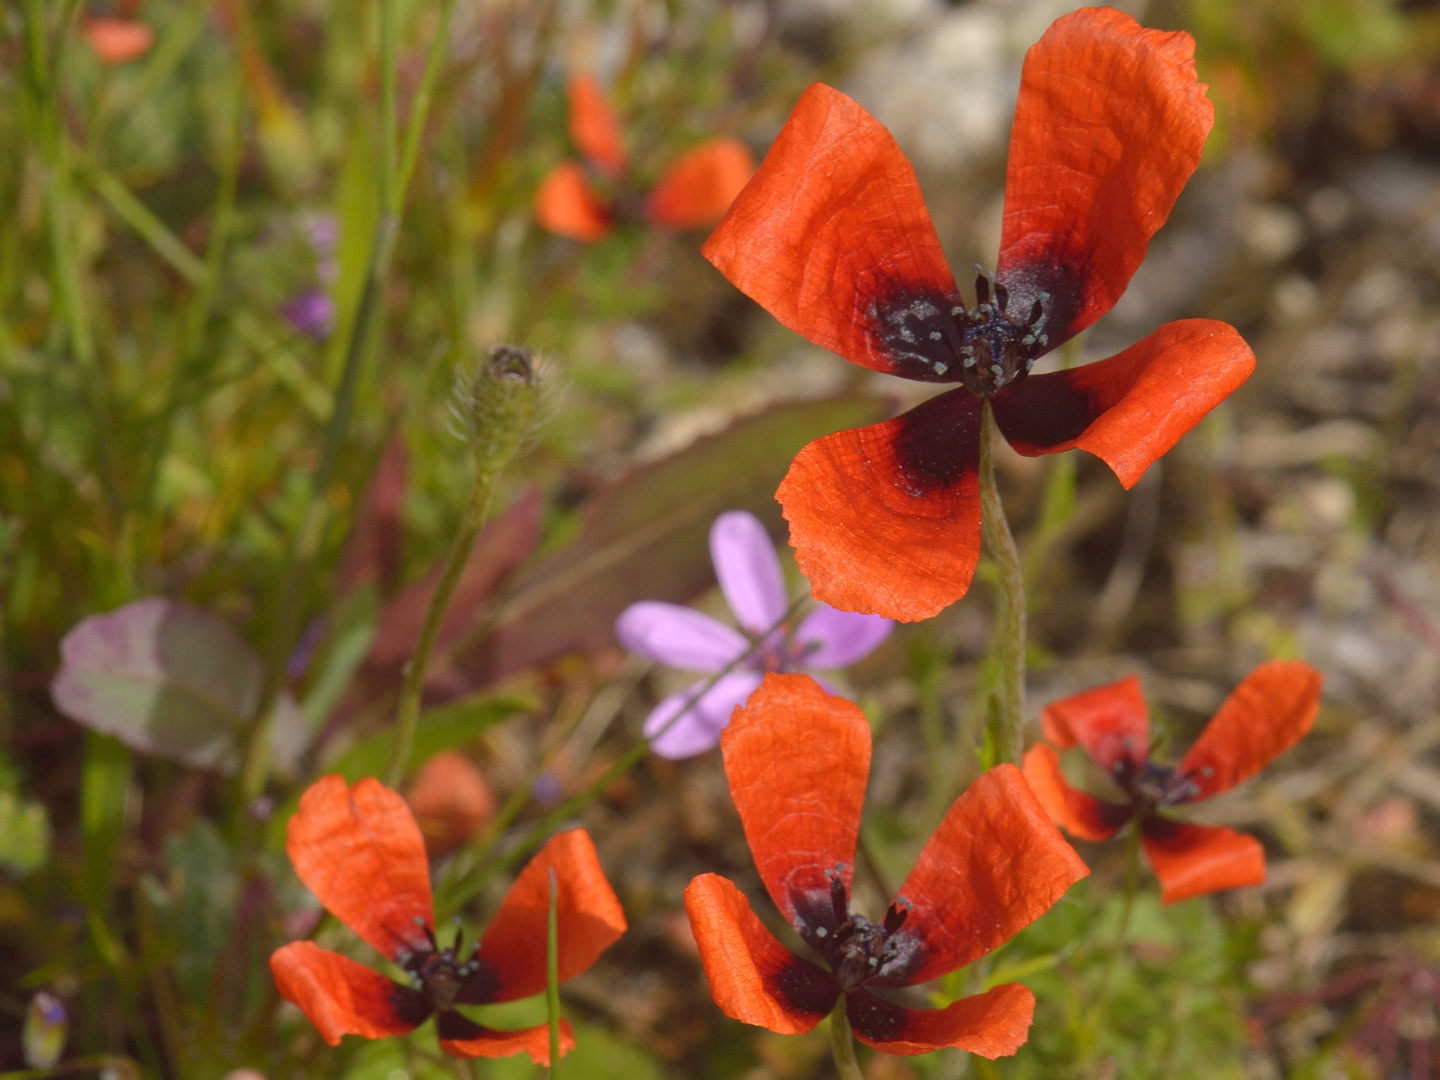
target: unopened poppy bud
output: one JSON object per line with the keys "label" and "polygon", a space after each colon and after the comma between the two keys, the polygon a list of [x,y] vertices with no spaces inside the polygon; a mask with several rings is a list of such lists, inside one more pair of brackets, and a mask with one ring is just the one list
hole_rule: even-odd
{"label": "unopened poppy bud", "polygon": [[476,453],[477,465],[483,474],[499,469],[518,451],[528,433],[540,398],[541,380],[536,360],[529,350],[520,346],[501,344],[492,347],[487,358],[472,375],[462,375],[457,381],[455,410]]}
{"label": "unopened poppy bud", "polygon": [[43,991],[34,995],[26,1012],[22,1037],[24,1060],[31,1069],[50,1070],[62,1056],[67,1034],[67,1017],[63,1002],[54,995]]}

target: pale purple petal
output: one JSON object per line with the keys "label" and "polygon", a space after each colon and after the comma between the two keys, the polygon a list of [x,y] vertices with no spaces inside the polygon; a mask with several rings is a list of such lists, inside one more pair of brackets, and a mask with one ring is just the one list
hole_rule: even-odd
{"label": "pale purple petal", "polygon": [[792,648],[805,667],[836,668],[847,667],[868,655],[887,639],[894,627],[893,621],[877,615],[844,612],[822,603],[803,620],[794,636]]}
{"label": "pale purple petal", "polygon": [[752,634],[763,634],[782,619],[788,605],[782,569],[771,540],[762,523],[753,515],[744,511],[731,511],[720,515],[713,524],[710,534],[710,548],[715,569],[723,594],[741,626]]}
{"label": "pale purple petal", "polygon": [[712,618],[692,609],[657,601],[643,601],[631,605],[622,612],[615,624],[615,635],[626,649],[659,663],[684,670],[711,672],[723,670],[750,647],[742,635]]}
{"label": "pale purple petal", "polygon": [[736,707],[743,704],[764,679],[759,672],[737,671],[720,677],[710,689],[702,694],[686,712],[680,714],[705,684],[704,679],[661,701],[645,721],[644,734],[653,740],[650,749],[658,755],[676,760],[695,756],[716,746]]}
{"label": "pale purple petal", "polygon": [[315,339],[322,340],[330,335],[334,328],[336,313],[334,301],[326,292],[318,289],[306,289],[292,297],[281,309],[281,314],[299,332]]}

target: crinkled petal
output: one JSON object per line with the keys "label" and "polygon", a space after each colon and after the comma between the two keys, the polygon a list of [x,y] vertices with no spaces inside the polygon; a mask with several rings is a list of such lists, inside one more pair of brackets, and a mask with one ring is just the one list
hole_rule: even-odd
{"label": "crinkled petal", "polygon": [[771,538],[758,518],[746,511],[729,511],[717,517],[711,528],[709,540],[713,564],[725,599],[742,627],[756,636],[771,633],[784,616],[788,605],[783,572]]}
{"label": "crinkled petal", "polygon": [[[717,745],[736,708],[743,705],[760,684],[763,677],[759,672],[741,670],[721,676],[710,689],[701,692],[707,680],[698,681],[685,689],[662,700],[648,716],[644,726],[644,735],[652,740],[650,748],[655,754],[674,760],[689,758],[713,749]],[[675,717],[685,709],[684,716]]]}
{"label": "crinkled petal", "polygon": [[1255,366],[1255,355],[1233,327],[1213,320],[1191,319],[1165,324],[1149,336],[1113,357],[1083,366],[1029,377],[1005,388],[992,398],[996,421],[1008,441],[1021,455],[1032,456],[1057,452],[1078,446],[1107,461],[1125,488],[1133,487],[1145,470],[1250,376]]}
{"label": "crinkled petal", "polygon": [[[439,1013],[437,1028],[441,1051],[455,1057],[472,1058],[493,1058],[513,1056],[523,1051],[529,1054],[535,1065],[548,1066],[550,1062],[549,1034],[548,1025],[539,1025],[525,1029],[509,1030],[490,1029],[472,1021],[452,1009]],[[559,1027],[561,1056],[568,1054],[574,1047],[573,1029],[568,1021],[561,1017]]]}
{"label": "crinkled petal", "polygon": [[836,929],[829,874],[838,875],[848,897],[871,750],[870,725],[854,703],[827,694],[806,674],[769,674],[746,706],[736,712],[721,741],[728,784],[762,881],[781,912],[812,945],[817,944],[816,928]]}
{"label": "crinkled petal", "polygon": [[735,661],[749,648],[749,642],[737,631],[694,609],[657,601],[643,601],[629,605],[617,619],[614,631],[622,646],[630,651],[662,664],[684,670],[710,672],[721,670]]}
{"label": "crinkled petal", "polygon": [[622,131],[618,118],[596,79],[588,74],[572,75],[567,84],[568,128],[573,144],[593,165],[612,176],[619,175],[625,169],[625,156]]}
{"label": "crinkled petal", "polygon": [[647,217],[657,225],[676,230],[698,229],[711,225],[722,217],[756,171],[754,159],[748,147],[737,139],[721,137],[709,140],[683,154],[669,166],[649,194],[646,204]]}
{"label": "crinkled petal", "polygon": [[1094,842],[1109,840],[1132,815],[1129,807],[1108,802],[1076,789],[1069,784],[1062,772],[1058,753],[1049,744],[1037,743],[1024,754],[1022,770],[1027,782],[1050,817],[1060,828],[1073,837]]}
{"label": "crinkled petal", "polygon": [[910,1056],[953,1046],[990,1059],[1012,1054],[1027,1040],[1034,1009],[1034,993],[1019,983],[1000,985],[982,994],[960,999],[941,1009],[910,1009],[888,1002],[862,989],[847,992],[847,1015],[855,1035],[866,1044],[885,1053]]}
{"label": "crinkled petal", "polygon": [[1162,901],[1167,904],[1215,891],[1264,884],[1265,862],[1262,845],[1253,837],[1225,827],[1199,825],[1153,816],[1144,820],[1142,827],[1142,844],[1162,887]]}
{"label": "crinkled petal", "polygon": [[279,996],[299,1007],[329,1045],[338,1045],[343,1035],[352,1034],[374,1039],[407,1033],[429,1016],[431,1010],[424,996],[349,958],[306,941],[297,941],[277,949],[270,958],[270,967]]}
{"label": "crinkled petal", "polygon": [[1011,136],[998,276],[1010,290],[1012,310],[1027,311],[1041,292],[1048,292],[1046,333],[1053,349],[1112,308],[1145,255],[1150,237],[1164,224],[1176,198],[1197,165],[1215,113],[1195,72],[1193,37],[1143,28],[1130,16],[1106,7],[1093,7],[1058,18],[1026,55]]}
{"label": "crinkled petal", "polygon": [[1042,728],[1046,739],[1061,750],[1077,744],[1108,774],[1114,774],[1118,763],[1127,762],[1132,768],[1139,769],[1148,756],[1149,744],[1148,710],[1138,679],[1131,676],[1116,682],[1096,687],[1046,705],[1041,712]]}
{"label": "crinkled petal", "polygon": [[534,208],[538,223],[549,232],[581,242],[590,243],[602,239],[610,230],[610,216],[604,204],[587,179],[582,168],[576,162],[564,162],[554,168],[542,181],[536,193]]}
{"label": "crinkled petal", "polygon": [[372,777],[362,778],[350,789],[341,775],[330,775],[319,779],[302,794],[297,811],[288,823],[286,849],[299,879],[331,913],[379,952],[393,960],[401,950],[417,951],[430,948],[425,929],[434,927],[429,867],[422,835],[404,798]]}
{"label": "crinkled petal", "polygon": [[727,278],[789,328],[860,366],[924,381],[957,381],[959,374],[949,339],[931,340],[930,333],[955,324],[950,312],[961,302],[911,166],[883,126],[845,94],[817,82],[802,95],[760,167],[701,250]]}
{"label": "crinkled petal", "polygon": [[729,880],[712,873],[695,877],[685,889],[684,902],[715,1004],[729,1017],[782,1034],[808,1033],[832,1008],[839,992],[830,974],[786,949],[754,914],[746,897]]}
{"label": "crinkled petal", "polygon": [[866,657],[883,643],[894,630],[894,621],[877,615],[841,611],[821,602],[801,623],[792,639],[793,648],[800,654],[805,665],[823,669],[847,667]]}
{"label": "crinkled petal", "polygon": [[981,527],[978,471],[981,400],[966,390],[958,389],[931,399],[893,420],[831,435],[806,445],[796,457],[775,495],[782,505],[800,569],[810,581],[815,598],[842,610],[872,613],[906,622],[929,618],[966,593],[979,556]]}
{"label": "crinkled petal", "polygon": [[1197,788],[1192,798],[1207,798],[1249,779],[1282,753],[1294,746],[1311,728],[1318,710],[1323,677],[1319,671],[1302,661],[1272,661],[1259,665],[1227,698],[1177,767]]}
{"label": "crinkled petal", "polygon": [[893,938],[902,937],[911,953],[906,963],[872,984],[883,986],[913,985],[946,974],[990,952],[1049,909],[1075,881],[1089,874],[1088,868],[1061,836],[1016,766],[1002,763],[977,779],[956,801],[928,841],[895,901],[909,912]]}
{"label": "crinkled petal", "polygon": [[477,954],[480,970],[467,981],[458,999],[464,1003],[478,1004],[509,1001],[540,993],[547,985],[546,948],[551,870],[557,883],[558,973],[562,981],[587,970],[607,948],[622,936],[628,926],[622,908],[600,865],[588,831],[572,829],[554,835],[530,861],[516,879],[483,936]]}

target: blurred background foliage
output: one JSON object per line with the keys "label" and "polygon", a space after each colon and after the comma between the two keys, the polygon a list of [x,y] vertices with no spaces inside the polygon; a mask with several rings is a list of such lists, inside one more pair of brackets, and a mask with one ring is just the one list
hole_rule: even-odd
{"label": "blurred background foliage", "polygon": [[[597,968],[566,986],[577,1078],[828,1076],[825,1031],[788,1039],[725,1021],[709,1000],[678,901],[692,873],[722,871],[759,893],[715,754],[680,766],[654,759],[613,776],[652,702],[678,686],[618,651],[608,627],[625,603],[653,597],[718,609],[704,536],[715,513],[749,507],[782,538],[773,488],[800,444],[912,402],[916,386],[853,368],[778,327],[699,258],[702,237],[627,222],[590,246],[544,234],[530,203],[547,170],[576,155],[566,130],[566,76],[596,73],[622,117],[635,195],[680,153],[713,134],[739,136],[760,156],[804,86],[820,78],[857,95],[911,155],[953,266],[995,260],[1008,124],[1023,55],[1067,0],[460,0],[454,14],[349,427],[329,486],[315,569],[287,596],[281,568],[306,509],[381,214],[380,4],[289,0],[17,0],[0,11],[0,569],[0,1071],[51,1076],[21,1042],[36,992],[55,993],[70,1013],[61,1069],[159,1077],[453,1076],[430,1035],[329,1049],[271,990],[264,959],[278,942],[314,931],[317,913],[282,856],[279,827],[307,775],[380,773],[387,753],[385,725],[431,571],[452,535],[469,480],[450,412],[453,380],[500,340],[541,352],[553,387],[533,446],[508,473],[429,693],[415,760],[459,748],[503,808],[445,863],[445,875],[504,870],[503,853],[556,812],[591,828],[633,927]],[[1168,318],[1207,315],[1237,324],[1260,356],[1258,374],[1127,495],[1093,459],[1001,462],[1032,588],[1032,704],[1137,671],[1178,749],[1253,663],[1301,655],[1327,672],[1327,702],[1315,734],[1270,775],[1217,804],[1209,820],[1256,830],[1272,861],[1266,887],[1162,909],[1146,884],[1122,933],[1120,852],[1085,848],[1096,875],[1000,953],[932,990],[938,1002],[1013,977],[1040,996],[1031,1041],[1014,1060],[864,1058],[870,1080],[954,1077],[1426,1077],[1440,1060],[1440,849],[1440,75],[1440,8],[1424,0],[1142,0],[1124,5],[1149,25],[1191,31],[1218,116],[1205,161],[1122,303],[1084,341],[1082,359],[1109,355]],[[292,603],[307,625],[287,679],[304,753],[257,801],[237,804],[227,766],[192,768],[140,720],[122,743],[59,714],[49,694],[62,636],[81,620],[156,595],[198,606],[241,673],[275,647],[277,611]],[[868,830],[885,874],[902,874],[953,792],[975,774],[991,599],[980,588],[934,621],[906,629],[847,677],[878,731]],[[442,5],[397,0],[400,123],[409,117]],[[92,27],[108,16],[140,21],[154,40],[124,63],[102,60]],[[500,896],[498,877],[463,914],[470,937]],[[476,1064],[475,1075],[530,1076],[524,1058]],[[355,943],[323,923],[327,945]],[[535,1023],[533,1001],[507,1019]]]}

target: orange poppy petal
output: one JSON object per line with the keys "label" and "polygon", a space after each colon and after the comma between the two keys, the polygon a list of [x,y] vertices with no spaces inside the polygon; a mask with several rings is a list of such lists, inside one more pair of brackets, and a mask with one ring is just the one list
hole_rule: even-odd
{"label": "orange poppy petal", "polygon": [[1011,137],[998,276],[1009,288],[1012,308],[1026,312],[1041,292],[1048,292],[1046,331],[1053,349],[1111,309],[1144,257],[1150,237],[1164,224],[1177,196],[1196,167],[1215,112],[1194,72],[1194,38],[1183,32],[1167,33],[1141,28],[1132,17],[1107,7],[1087,8],[1057,19],[1026,55]]}
{"label": "orange poppy petal", "polygon": [[1023,775],[1042,806],[1053,821],[1068,834],[1077,838],[1094,842],[1108,841],[1131,816],[1131,808],[1102,800],[1072,787],[1064,777],[1058,753],[1046,743],[1037,743],[1026,752],[1022,764]]}
{"label": "orange poppy petal", "polygon": [[728,1017],[782,1034],[805,1034],[829,1013],[839,992],[830,974],[798,956],[777,941],[752,910],[746,897],[729,880],[712,873],[694,877],[684,892],[684,903],[714,1001]]}
{"label": "orange poppy petal", "polygon": [[621,937],[628,926],[622,908],[600,865],[588,831],[575,828],[552,837],[517,877],[481,940],[478,955],[480,969],[465,985],[458,1000],[473,1004],[510,1001],[542,992],[547,984],[545,947],[549,902],[549,870],[554,869],[557,881],[558,958],[559,976],[562,981],[588,969],[608,947]]}
{"label": "orange poppy petal", "polygon": [[933,398],[891,421],[837,433],[808,444],[796,457],[775,495],[790,526],[790,537],[800,569],[810,581],[814,597],[841,610],[879,614],[902,621],[917,621],[932,616],[967,592],[980,551],[980,509],[978,471],[981,401],[967,390],[958,389]]}
{"label": "orange poppy petal", "polygon": [[349,958],[306,941],[297,941],[277,949],[270,957],[270,968],[279,996],[298,1006],[330,1046],[337,1045],[346,1034],[377,1038],[408,1033],[429,1016],[431,1009],[423,995]]}
{"label": "orange poppy petal", "polygon": [[453,750],[446,750],[430,758],[417,775],[407,799],[431,857],[446,854],[464,845],[496,812],[495,798],[481,771],[465,756]]}
{"label": "orange poppy petal", "polygon": [[1262,845],[1254,837],[1223,827],[1198,825],[1151,816],[1143,822],[1142,844],[1162,887],[1162,901],[1167,904],[1207,893],[1233,888],[1264,884],[1265,862]]}
{"label": "orange poppy petal", "polygon": [[1035,456],[1080,447],[1107,461],[1127,490],[1137,482],[1146,469],[1250,376],[1255,366],[1255,355],[1233,327],[1215,320],[1191,319],[1169,323],[1114,357],[1079,367],[1029,377],[1002,390],[992,398],[997,423],[1011,445],[1022,455]]}
{"label": "orange poppy petal", "polygon": [[93,52],[104,63],[112,65],[123,64],[139,58],[149,52],[154,42],[154,30],[149,24],[133,19],[116,16],[95,16],[84,19],[82,23],[82,33]]}
{"label": "orange poppy petal", "polygon": [[[549,1033],[547,1024],[516,1030],[495,1030],[477,1024],[452,1009],[439,1013],[437,1028],[441,1050],[450,1056],[468,1058],[495,1058],[512,1056],[523,1051],[529,1054],[535,1064],[545,1066],[550,1064]],[[568,1020],[560,1018],[560,1055],[568,1054],[575,1046],[573,1029]]]}
{"label": "orange poppy petal", "polygon": [[1047,910],[1074,882],[1089,874],[1088,868],[1060,834],[1017,767],[1003,763],[980,777],[957,799],[920,854],[895,903],[910,909],[899,931],[917,942],[913,959],[904,971],[884,980],[871,979],[873,985],[896,986],[917,984],[950,972],[993,950]]}
{"label": "orange poppy petal", "polygon": [[1063,749],[1079,744],[1095,762],[1111,774],[1123,760],[1138,769],[1148,756],[1149,742],[1148,710],[1137,677],[1130,676],[1119,681],[1096,687],[1046,705],[1041,712],[1042,729],[1046,739],[1058,748]]}
{"label": "orange poppy petal", "polygon": [[610,229],[609,213],[576,162],[564,162],[553,169],[545,178],[536,192],[534,208],[538,223],[549,232],[582,242],[594,242],[604,237]]}
{"label": "orange poppy petal", "polygon": [[588,74],[572,75],[567,84],[568,118],[568,130],[574,145],[593,164],[612,176],[621,173],[626,166],[622,132],[618,119],[597,80]]}
{"label": "orange poppy petal", "polygon": [[710,225],[722,217],[756,171],[753,155],[745,144],[734,138],[714,138],[679,156],[668,168],[649,194],[646,206],[648,218],[657,225],[678,230],[696,229]]}
{"label": "orange poppy petal", "polygon": [[1198,789],[1193,798],[1206,798],[1233,787],[1259,772],[1264,766],[1297,743],[1311,728],[1318,710],[1323,675],[1302,661],[1269,661],[1253,670],[1224,702],[1177,767]]}
{"label": "orange poppy petal", "polygon": [[928,345],[925,334],[961,302],[910,165],[885,128],[845,94],[817,82],[804,92],[756,173],[701,251],[727,278],[789,328],[858,365],[914,379],[952,382],[916,349]]}
{"label": "orange poppy petal", "polygon": [[960,999],[942,1009],[910,1009],[888,1002],[862,989],[847,993],[847,1014],[854,1032],[861,1041],[882,1052],[897,1055],[914,1055],[954,1046],[990,1059],[1012,1054],[1027,1040],[1035,1005],[1033,993],[1020,983],[1002,984],[982,994]]}
{"label": "orange poppy petal", "polygon": [[331,913],[379,952],[393,960],[400,950],[429,950],[430,942],[425,929],[434,930],[430,877],[423,838],[404,799],[372,777],[362,778],[350,789],[340,775],[330,775],[317,780],[302,794],[297,812],[288,822],[286,849],[298,877]]}
{"label": "orange poppy petal", "polygon": [[768,674],[743,706],[736,709],[720,740],[730,790],[761,878],[779,910],[813,944],[815,926],[836,929],[828,874],[838,874],[848,898],[854,870],[854,857],[871,752],[870,727],[858,705],[827,693],[807,674]]}

